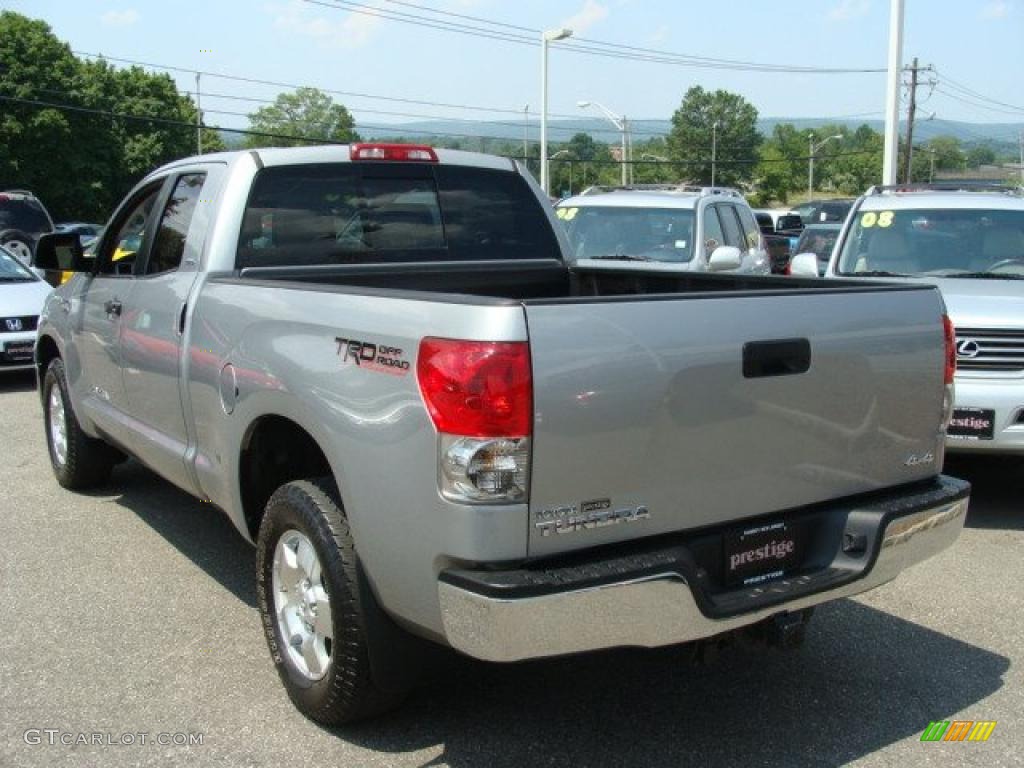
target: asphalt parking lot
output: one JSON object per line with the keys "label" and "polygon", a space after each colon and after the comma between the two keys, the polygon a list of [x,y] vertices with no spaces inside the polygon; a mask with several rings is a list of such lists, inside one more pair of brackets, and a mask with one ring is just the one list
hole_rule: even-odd
{"label": "asphalt parking lot", "polygon": [[[39,403],[31,376],[7,374],[0,381],[0,438],[5,452],[0,518],[0,766],[98,766],[145,765],[299,766],[746,765],[1020,765],[1024,760],[1024,634],[1020,627],[1024,573],[1024,461],[949,460],[946,471],[973,481],[975,489],[966,530],[955,547],[871,594],[819,608],[804,647],[794,653],[743,645],[729,647],[707,664],[692,664],[683,649],[630,650],[505,666],[480,663],[451,654],[442,656],[401,712],[358,727],[328,730],[304,719],[290,704],[269,661],[254,605],[254,553],[219,514],[131,462],[118,468],[108,489],[78,496],[58,488],[47,463]],[[997,720],[988,743],[920,743],[920,734],[930,720]],[[49,745],[46,734],[28,729],[76,734],[148,734],[146,744]],[[159,734],[201,734],[201,745],[153,744]]]}

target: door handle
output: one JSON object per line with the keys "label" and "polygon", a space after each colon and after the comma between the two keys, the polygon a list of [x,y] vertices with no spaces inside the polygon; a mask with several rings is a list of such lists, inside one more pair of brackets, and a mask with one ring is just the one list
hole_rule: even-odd
{"label": "door handle", "polygon": [[119,300],[113,299],[115,300],[108,300],[104,305],[105,312],[109,316],[120,316],[122,311],[122,304]]}
{"label": "door handle", "polygon": [[743,377],[748,378],[770,377],[805,373],[809,370],[811,362],[811,350],[809,340],[800,338],[746,343],[743,347]]}

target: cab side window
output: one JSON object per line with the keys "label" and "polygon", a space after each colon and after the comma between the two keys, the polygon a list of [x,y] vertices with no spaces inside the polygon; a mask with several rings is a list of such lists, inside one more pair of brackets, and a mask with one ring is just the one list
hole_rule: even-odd
{"label": "cab side window", "polygon": [[111,239],[105,239],[103,251],[100,255],[100,274],[115,276],[126,276],[132,274],[136,259],[141,250],[148,222],[161,187],[158,183],[142,194],[135,203],[129,206],[112,226],[115,234]]}
{"label": "cab side window", "polygon": [[741,248],[744,250],[757,248],[760,243],[760,230],[752,212],[748,207],[737,206],[736,209],[746,241],[746,245]]}
{"label": "cab side window", "polygon": [[192,173],[179,177],[164,208],[146,267],[146,275],[152,275],[176,270],[182,261],[186,239],[195,210],[200,201],[202,189],[206,176],[202,173]]}
{"label": "cab side window", "polygon": [[720,246],[725,244],[725,240],[717,211],[715,206],[708,206],[705,210],[703,216],[703,235],[706,257],[710,258],[714,250]]}
{"label": "cab side window", "polygon": [[743,252],[747,249],[744,236],[741,231],[740,224],[737,215],[735,206],[726,204],[718,206],[718,210],[725,236],[725,241],[726,245],[738,248]]}

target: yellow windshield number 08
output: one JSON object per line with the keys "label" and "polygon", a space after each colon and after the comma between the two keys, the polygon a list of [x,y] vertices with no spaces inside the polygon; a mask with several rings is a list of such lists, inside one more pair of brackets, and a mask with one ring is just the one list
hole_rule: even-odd
{"label": "yellow windshield number 08", "polygon": [[870,228],[876,226],[886,228],[892,225],[894,216],[894,211],[884,211],[877,213],[873,211],[869,211],[864,213],[861,218],[861,224],[862,228]]}

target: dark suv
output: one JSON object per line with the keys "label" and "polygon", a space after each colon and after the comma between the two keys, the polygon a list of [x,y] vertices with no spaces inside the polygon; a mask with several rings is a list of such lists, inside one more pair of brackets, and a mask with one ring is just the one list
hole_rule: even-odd
{"label": "dark suv", "polygon": [[52,219],[41,202],[30,192],[23,190],[0,191],[0,245],[4,246],[28,267],[31,260],[35,244],[40,235],[55,231]]}
{"label": "dark suv", "polygon": [[837,198],[831,199],[812,200],[795,207],[803,222],[804,226],[821,223],[842,223],[845,219],[854,202],[854,198]]}

